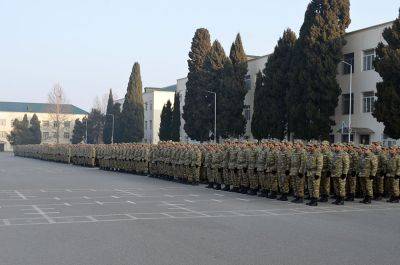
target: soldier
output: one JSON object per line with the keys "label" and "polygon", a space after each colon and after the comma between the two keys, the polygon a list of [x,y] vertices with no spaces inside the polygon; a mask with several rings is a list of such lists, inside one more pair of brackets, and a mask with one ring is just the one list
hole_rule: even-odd
{"label": "soldier", "polygon": [[255,149],[259,147],[258,143],[256,146],[256,142],[252,142],[254,143],[248,148],[246,153],[247,161],[248,164],[247,175],[249,183],[249,189],[246,194],[253,196],[258,194],[257,193],[259,188],[258,178],[256,170],[256,164],[257,152],[259,152]]}
{"label": "soldier", "polygon": [[260,192],[258,196],[261,197],[266,197],[268,196],[268,192],[266,184],[266,156],[267,152],[266,143],[263,139],[262,144],[256,148],[256,162],[255,166],[257,173],[259,183],[260,187]]}
{"label": "soldier", "polygon": [[240,187],[240,182],[238,174],[237,163],[237,155],[239,150],[238,145],[237,143],[234,143],[230,146],[229,151],[229,159],[228,166],[230,174],[230,182],[232,185],[232,190],[231,188],[230,192],[238,192]]}
{"label": "soldier", "polygon": [[359,172],[359,150],[352,144],[348,144],[346,150],[349,155],[350,162],[350,166],[349,173],[347,177],[347,185],[348,195],[345,200],[348,201],[354,201],[356,189],[357,179]]}
{"label": "soldier", "polygon": [[307,156],[301,142],[297,141],[295,144],[295,149],[293,153],[292,153],[290,165],[290,176],[293,180],[294,179],[293,183],[295,199],[291,201],[294,203],[303,203],[304,201],[304,178],[305,174],[306,156]]}
{"label": "soldier", "polygon": [[277,165],[277,155],[276,148],[272,142],[271,141],[268,145],[269,147],[268,151],[266,155],[266,168],[268,183],[268,187],[270,191],[270,195],[267,197],[271,199],[275,199],[277,198],[278,190],[278,186]]}
{"label": "soldier", "polygon": [[330,192],[330,180],[332,169],[332,160],[333,154],[329,145],[329,142],[325,141],[323,141],[321,146],[321,150],[323,155],[324,160],[323,163],[323,168],[322,172],[320,186],[321,184],[320,192],[321,197],[319,201],[322,202],[328,202],[328,200]]}
{"label": "soldier", "polygon": [[377,157],[373,154],[370,148],[362,146],[363,151],[360,157],[360,177],[362,189],[364,192],[364,199],[359,203],[369,204],[371,203],[371,199],[373,196],[373,181],[375,178],[377,173],[378,165],[378,161]]}
{"label": "soldier", "polygon": [[400,168],[400,160],[399,149],[397,148],[393,148],[393,147],[389,149],[388,160],[387,176],[389,183],[390,191],[389,189],[390,197],[388,201],[387,199],[387,202],[394,203],[399,203],[399,197],[400,195],[399,190]]}
{"label": "soldier", "polygon": [[320,182],[322,173],[323,165],[323,155],[321,151],[319,146],[315,143],[310,143],[307,148],[308,152],[306,167],[307,176],[308,176],[309,185],[308,185],[310,197],[310,202],[306,205],[313,206],[317,206],[320,195]]}
{"label": "soldier", "polygon": [[381,201],[384,195],[384,185],[385,177],[387,172],[388,156],[386,149],[383,149],[379,143],[374,143],[371,147],[374,154],[377,157],[378,161],[378,168],[376,177],[373,183],[374,183],[374,200]]}
{"label": "soldier", "polygon": [[334,145],[334,150],[332,162],[332,177],[334,180],[333,182],[335,186],[336,196],[336,200],[332,204],[340,205],[344,205],[344,200],[346,193],[345,184],[346,186],[346,180],[349,170],[350,160],[348,154],[344,152],[343,148],[341,144]]}
{"label": "soldier", "polygon": [[229,191],[230,190],[231,182],[229,167],[229,145],[231,144],[227,143],[223,145],[223,155],[222,166],[223,170],[222,177],[222,181],[224,184],[224,188],[221,190],[225,191]]}
{"label": "soldier", "polygon": [[212,156],[212,146],[208,146],[205,153],[204,166],[206,174],[207,180],[208,180],[208,184],[207,188],[213,188],[214,186],[214,177],[211,166]]}
{"label": "soldier", "polygon": [[283,201],[287,201],[288,199],[287,197],[289,193],[290,172],[291,164],[292,148],[291,144],[287,142],[283,142],[280,147],[279,151],[277,155],[277,173],[279,177],[279,184],[281,192],[281,197],[277,200]]}
{"label": "soldier", "polygon": [[239,192],[243,194],[247,193],[248,178],[247,177],[247,168],[248,162],[247,164],[246,149],[249,147],[245,144],[242,144],[241,148],[238,150],[237,157],[237,161],[236,168],[238,169],[237,180],[239,182],[239,186],[240,188]]}

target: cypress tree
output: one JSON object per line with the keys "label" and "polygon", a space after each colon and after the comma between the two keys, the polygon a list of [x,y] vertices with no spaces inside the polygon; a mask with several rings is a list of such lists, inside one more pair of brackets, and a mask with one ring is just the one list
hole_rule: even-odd
{"label": "cypress tree", "polygon": [[87,125],[87,130],[88,136],[87,143],[92,144],[100,144],[103,138],[102,136],[104,124],[104,116],[99,109],[92,109],[88,116]]}
{"label": "cypress tree", "polygon": [[399,16],[393,23],[392,27],[386,28],[383,33],[383,37],[387,44],[379,43],[379,44],[376,50],[376,57],[374,63],[375,70],[379,73],[382,78],[382,82],[377,83],[377,99],[373,113],[377,120],[385,125],[384,133],[390,137],[396,139],[400,139],[400,9],[399,12]]}
{"label": "cypress tree", "polygon": [[183,117],[185,121],[184,129],[188,136],[192,139],[200,141],[205,141],[211,139],[209,134],[210,130],[209,104],[208,102],[209,96],[204,89],[207,85],[204,72],[204,61],[211,48],[210,36],[208,30],[203,28],[201,28],[196,30],[195,34],[192,40],[191,47],[191,51],[189,52],[188,69],[189,67],[188,79],[186,86],[185,104],[183,108]]}
{"label": "cypress tree", "polygon": [[337,66],[341,60],[342,56],[341,50],[345,43],[343,36],[350,22],[349,12],[350,6],[349,0],[312,0],[307,9],[305,16],[304,22],[301,28],[299,38],[295,46],[294,57],[292,61],[291,79],[290,88],[287,96],[289,131],[293,133],[295,138],[308,139],[328,139],[331,129],[334,122],[331,118],[338,103],[338,96],[342,93],[336,79],[337,71]]}
{"label": "cypress tree", "polygon": [[42,135],[40,127],[40,122],[36,114],[34,114],[31,119],[30,122],[30,126],[29,131],[31,139],[30,143],[33,144],[40,144],[42,139]]}
{"label": "cypress tree", "polygon": [[144,111],[142,93],[142,84],[140,71],[140,67],[139,63],[135,62],[130,76],[126,94],[122,109],[120,124],[121,140],[123,142],[138,142],[142,141],[144,134]]}
{"label": "cypress tree", "polygon": [[82,122],[78,119],[76,119],[75,122],[74,129],[73,127],[73,132],[71,140],[72,145],[73,144],[77,144],[83,142],[85,137],[86,131],[86,126],[84,122]]}
{"label": "cypress tree", "polygon": [[[103,140],[105,144],[110,144],[111,142],[112,134],[113,120],[113,116],[111,115],[114,115],[113,111],[114,101],[113,97],[112,90],[110,89],[107,106],[106,112],[105,121],[103,132]],[[114,121],[114,131],[115,129],[115,119]]]}
{"label": "cypress tree", "polygon": [[116,103],[113,105],[112,112],[114,115],[114,143],[121,143],[121,105],[120,103]]}
{"label": "cypress tree", "polygon": [[293,54],[294,46],[296,42],[296,35],[292,30],[287,29],[279,40],[273,54],[269,57],[262,74],[260,72],[257,76],[257,79],[254,100],[254,113],[252,119],[252,133],[257,139],[270,138],[284,139],[287,132],[287,114],[286,95],[289,84],[289,75],[291,62]]}
{"label": "cypress tree", "polygon": [[175,92],[174,98],[174,102],[172,114],[172,121],[171,136],[171,140],[177,142],[181,141],[180,140],[180,128],[181,124],[180,103],[180,96],[178,92]]}
{"label": "cypress tree", "polygon": [[173,117],[172,110],[172,105],[170,101],[168,100],[166,104],[163,107],[161,114],[161,119],[159,131],[159,137],[161,141],[168,141],[172,139],[172,121]]}

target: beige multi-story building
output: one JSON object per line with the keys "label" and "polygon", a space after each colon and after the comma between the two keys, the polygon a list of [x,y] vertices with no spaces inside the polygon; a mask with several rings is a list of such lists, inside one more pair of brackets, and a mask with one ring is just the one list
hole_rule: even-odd
{"label": "beige multi-story building", "polygon": [[[33,103],[11,102],[0,102],[0,151],[12,151],[12,147],[7,138],[11,131],[13,122],[15,119],[22,120],[26,113],[29,121],[35,113],[41,123],[42,143],[55,143],[57,138],[57,124],[54,112],[54,105],[43,103]],[[63,104],[59,116],[60,125],[59,138],[59,143],[70,143],[70,139],[72,138],[72,133],[76,119],[81,119],[87,116],[87,112],[73,105],[67,104]]]}
{"label": "beige multi-story building", "polygon": [[[358,144],[368,144],[375,141],[390,145],[397,142],[384,135],[384,125],[376,120],[372,115],[373,106],[375,101],[376,83],[381,81],[379,74],[374,70],[372,62],[375,56],[375,49],[379,42],[383,41],[382,33],[385,28],[391,26],[393,22],[388,22],[351,32],[346,34],[345,38],[347,42],[343,49],[344,61],[353,64],[352,85],[352,93],[351,140]],[[338,71],[337,80],[342,90],[342,94],[339,98],[339,104],[335,111],[334,119],[336,124],[332,129],[331,140],[337,142],[348,140],[348,128],[350,98],[349,93],[349,67],[345,67],[342,62],[338,67]],[[244,138],[253,138],[251,132],[251,118],[253,113],[256,76],[258,72],[263,70],[268,59],[269,55],[257,57],[251,56],[248,61],[248,73],[246,77],[246,84],[248,91],[244,101],[245,103],[244,115],[247,121],[246,130]],[[183,113],[184,100],[186,92],[186,86],[187,78],[182,78],[177,80],[177,90],[181,97],[181,113]],[[181,141],[190,141],[183,128],[185,121],[181,117]]]}

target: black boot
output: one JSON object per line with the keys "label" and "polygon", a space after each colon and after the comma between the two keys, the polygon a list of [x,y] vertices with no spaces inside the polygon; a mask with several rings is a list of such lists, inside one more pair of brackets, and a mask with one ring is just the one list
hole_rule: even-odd
{"label": "black boot", "polygon": [[225,187],[221,190],[224,191],[229,191],[230,189],[230,185],[225,185]]}
{"label": "black boot", "polygon": [[216,184],[215,188],[213,189],[217,190],[221,190],[221,184]]}
{"label": "black boot", "polygon": [[387,202],[392,203],[399,203],[399,197],[391,196],[389,200],[387,200]]}
{"label": "black boot", "polygon": [[371,197],[369,196],[365,196],[363,200],[359,202],[362,203],[367,204],[371,204]]}
{"label": "black boot", "polygon": [[297,197],[296,195],[295,199],[291,200],[292,203],[297,203],[299,199],[298,195]]}
{"label": "black boot", "polygon": [[311,199],[309,203],[306,204],[309,206],[318,206],[318,199],[316,198],[311,197]]}
{"label": "black boot", "polygon": [[276,200],[283,201],[288,201],[287,194],[286,193],[282,193],[281,197],[280,197]]}
{"label": "black boot", "polygon": [[247,194],[248,188],[244,187],[242,187],[240,191],[240,193],[245,194]]}
{"label": "black boot", "polygon": [[270,199],[276,199],[277,197],[277,193],[274,191],[272,191],[270,195],[267,197]]}
{"label": "black boot", "polygon": [[249,195],[253,196],[257,195],[257,191],[254,189],[249,189],[247,193]]}
{"label": "black boot", "polygon": [[208,188],[210,189],[214,187],[214,183],[213,182],[209,182],[208,186],[205,187]]}
{"label": "black boot", "polygon": [[298,197],[298,199],[293,203],[295,203],[299,204],[304,203],[304,198],[302,197]]}
{"label": "black boot", "polygon": [[267,191],[263,190],[262,189],[258,195],[258,197],[267,197],[268,194]]}
{"label": "black boot", "polygon": [[239,192],[239,188],[235,187],[234,187],[228,191],[232,192]]}
{"label": "black boot", "polygon": [[328,202],[328,196],[326,195],[322,195],[320,199],[319,198],[319,202]]}
{"label": "black boot", "polygon": [[344,205],[344,201],[342,197],[337,197],[337,199],[333,202],[332,203],[332,204],[339,205]]}
{"label": "black boot", "polygon": [[355,196],[353,195],[355,194],[350,193],[345,200],[348,201],[354,201]]}
{"label": "black boot", "polygon": [[381,201],[383,197],[383,195],[379,193],[374,196],[374,200],[379,201]]}

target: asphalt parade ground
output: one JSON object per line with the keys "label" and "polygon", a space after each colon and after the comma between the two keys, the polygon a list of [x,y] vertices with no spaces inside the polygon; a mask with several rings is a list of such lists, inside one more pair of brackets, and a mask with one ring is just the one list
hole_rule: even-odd
{"label": "asphalt parade ground", "polygon": [[16,157],[9,153],[0,153],[0,264],[60,265],[64,264],[83,265],[109,265],[113,264],[134,265],[197,265],[214,264],[218,265],[313,264],[367,265],[372,264],[388,265],[399,264],[400,247],[400,205],[374,201],[371,205],[362,205],[356,202],[338,206],[323,202],[317,207],[312,207],[245,195],[207,189],[203,185],[191,186],[148,177],[43,161]]}

